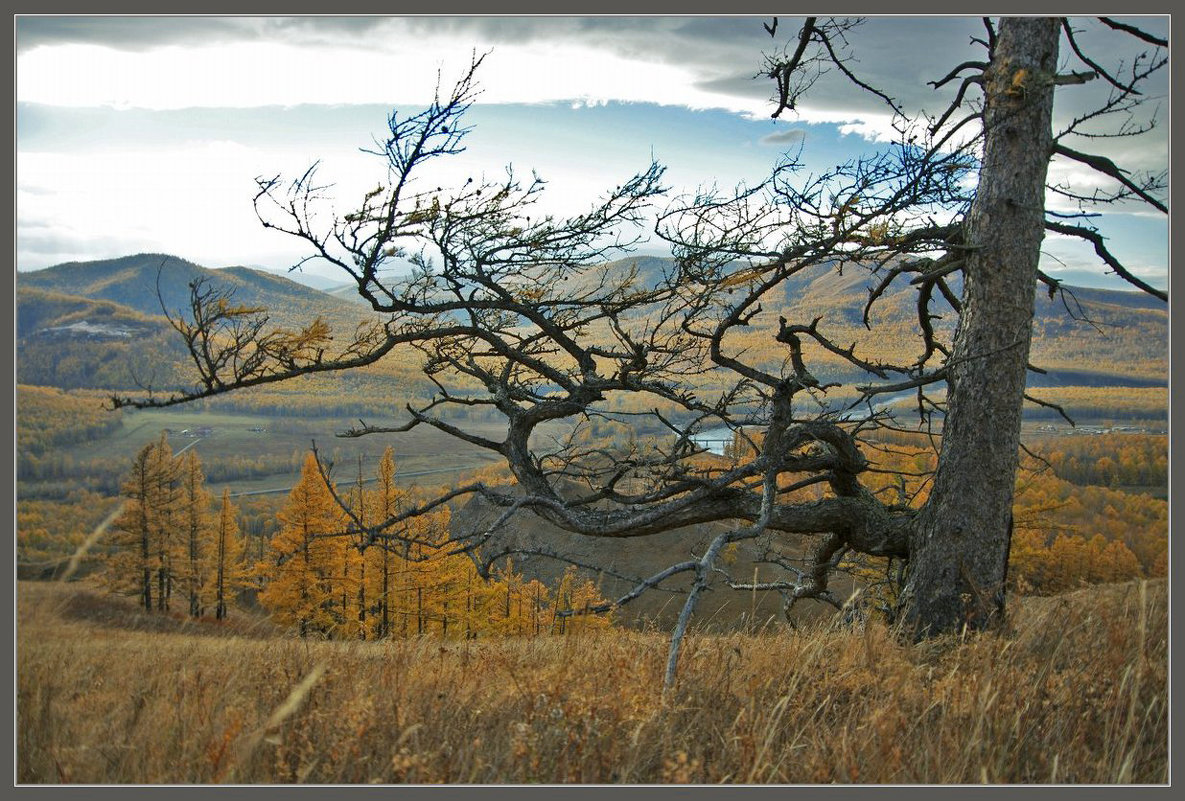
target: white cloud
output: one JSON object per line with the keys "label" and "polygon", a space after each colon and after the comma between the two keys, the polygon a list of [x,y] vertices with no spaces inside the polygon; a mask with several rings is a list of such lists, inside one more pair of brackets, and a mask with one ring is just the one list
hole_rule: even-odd
{"label": "white cloud", "polygon": [[53,237],[66,241],[100,243],[118,235],[122,252],[151,251],[178,253],[203,263],[221,264],[227,252],[237,253],[241,260],[273,262],[277,255],[292,250],[292,246],[263,235],[252,210],[253,180],[261,165],[282,166],[276,156],[225,142],[178,143],[171,148],[141,151],[111,151],[99,154],[19,153],[17,161],[19,230],[18,234],[19,268],[26,270],[62,261],[54,254],[41,264],[36,251],[24,246],[21,240],[45,239],[45,231],[35,234],[24,221],[53,220]]}
{"label": "white cloud", "polygon": [[[73,107],[101,106],[167,109],[312,104],[424,104],[430,101],[439,69],[445,87],[462,72],[473,50],[483,51],[485,43],[428,36],[402,43],[388,51],[330,45],[297,47],[283,43],[202,44],[194,47],[169,46],[135,53],[82,43],[37,48],[19,57],[17,75],[17,98],[24,102]],[[760,113],[761,103],[697,88],[694,70],[673,64],[641,64],[615,53],[586,46],[540,41],[517,46],[501,45],[488,56],[479,77],[483,103],[535,103],[568,100],[591,106],[609,101],[649,102]]]}
{"label": "white cloud", "polygon": [[[17,52],[18,100],[67,106],[107,106],[164,109],[329,103],[423,104],[429,100],[440,69],[446,86],[474,53],[493,49],[480,75],[484,103],[560,102],[597,105],[611,100],[722,109],[759,119],[769,117],[772,84],[752,78],[761,69],[762,53],[779,45],[760,29],[761,18],[641,17],[637,18],[447,17],[202,18],[187,37],[186,21],[169,18],[82,18],[58,24],[51,20],[18,26],[18,36],[39,44]],[[925,106],[939,113],[954,90],[954,83],[937,92],[927,85],[959,62],[983,56],[969,38],[984,32],[975,17],[874,17],[849,34],[853,70],[913,111]],[[805,123],[840,123],[849,132],[878,143],[895,137],[884,103],[831,70],[787,118]],[[1131,58],[1129,38],[1080,19],[1081,41],[1108,65]],[[1141,146],[1093,141],[1113,156],[1137,157],[1141,167],[1163,163],[1163,131]],[[1064,121],[1105,94],[1107,87],[1098,82],[1059,93],[1057,116]],[[1167,75],[1156,75],[1149,90],[1167,96]],[[784,18],[782,27],[789,43],[800,20]],[[1062,58],[1065,68],[1080,67],[1067,51]],[[1156,31],[1161,20],[1147,19],[1139,23]]]}
{"label": "white cloud", "polygon": [[[1047,179],[1048,184],[1081,197],[1090,197],[1096,192],[1105,197],[1114,193],[1122,188],[1118,181],[1079,162],[1067,159],[1055,158],[1050,164]],[[1163,220],[1163,215],[1140,200],[1130,199],[1114,203],[1103,203],[1079,202],[1056,192],[1050,192],[1047,196],[1046,206],[1049,210],[1064,213],[1075,213],[1083,210],[1090,212],[1152,213]]]}
{"label": "white cloud", "polygon": [[[303,174],[312,161],[303,149],[256,148],[225,141],[182,140],[163,146],[111,149],[96,153],[20,152],[17,160],[18,270],[37,269],[75,258],[96,258],[95,247],[104,251],[101,255],[124,255],[131,252],[163,252],[176,254],[210,267],[239,263],[285,268],[310,253],[308,244],[261,226],[252,207],[256,176],[281,175],[286,181]],[[359,198],[376,184],[376,158],[344,147],[326,154],[318,168],[318,179],[328,186],[318,222],[328,225],[332,214],[355,207]],[[606,190],[607,176],[580,163],[565,164],[553,158],[545,169],[549,187],[536,213],[580,214]],[[429,164],[419,177],[420,186],[460,187],[480,166],[468,161],[446,159]],[[505,175],[500,165],[484,173],[490,180],[501,180]],[[115,235],[122,244],[112,254],[106,251]],[[529,181],[528,169],[518,177]],[[82,243],[93,243],[89,252]]]}

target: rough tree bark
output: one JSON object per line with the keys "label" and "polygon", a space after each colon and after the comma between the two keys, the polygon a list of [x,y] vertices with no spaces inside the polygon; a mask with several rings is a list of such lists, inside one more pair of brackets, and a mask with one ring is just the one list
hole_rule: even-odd
{"label": "rough tree bark", "polygon": [[904,621],[917,636],[988,626],[1002,617],[1022,408],[1034,310],[1034,288],[1043,233],[1047,166],[1053,143],[1051,125],[1060,22],[1047,18],[1011,18],[1000,21],[995,59],[984,73],[984,155],[975,199],[965,224],[966,253],[961,318],[948,368],[948,402],[939,462],[932,492],[911,533],[908,577],[903,595]]}

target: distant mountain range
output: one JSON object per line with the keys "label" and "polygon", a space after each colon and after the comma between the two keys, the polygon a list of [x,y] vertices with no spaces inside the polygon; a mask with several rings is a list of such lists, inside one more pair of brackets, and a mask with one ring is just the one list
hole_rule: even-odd
{"label": "distant mountain range", "polygon": [[[292,329],[321,316],[336,331],[349,331],[373,315],[350,287],[326,285],[322,291],[273,272],[241,266],[209,269],[171,255],[141,254],[117,259],[66,263],[38,271],[16,273],[18,372],[19,383],[64,387],[131,388],[148,378],[156,387],[183,381],[185,357],[178,338],[162,315],[161,302],[172,315],[188,307],[188,284],[200,278],[233,293],[237,302],[266,308],[274,323]],[[1072,287],[1071,315],[1062,299],[1051,300],[1038,288],[1033,363],[1052,368],[1048,376],[1033,376],[1033,384],[1165,385],[1167,381],[1167,305],[1142,293]],[[873,335],[865,330],[860,316],[872,281],[866,272],[851,265],[841,271],[821,264],[786,281],[766,312],[808,321],[822,315],[837,337],[860,336],[876,340],[907,339],[916,315],[916,296],[905,281],[877,303]],[[609,264],[609,270],[636,269],[643,281],[652,282],[674,269],[674,260],[641,255]],[[951,325],[955,315],[943,304],[935,304],[934,311],[944,317],[937,325]]]}
{"label": "distant mountain range", "polygon": [[281,313],[327,314],[334,316],[344,313],[356,314],[354,307],[321,291],[272,272],[240,266],[209,269],[177,257],[160,254],[139,254],[111,260],[66,263],[38,271],[17,273],[17,289],[33,288],[95,300],[113,301],[148,315],[161,315],[161,302],[170,313],[188,307],[190,283],[199,277],[208,280],[214,286],[234,291],[236,301],[253,306],[262,305]]}
{"label": "distant mountain range", "polygon": [[244,266],[254,271],[285,278],[301,285],[332,294],[336,290],[353,286],[353,284],[344,284],[340,278],[330,278],[300,269],[279,269],[254,264]]}
{"label": "distant mountain range", "polygon": [[142,254],[109,260],[67,263],[34,272],[16,274],[18,382],[45,386],[131,389],[143,383],[159,388],[192,383],[187,375],[186,355],[179,337],[163,316],[162,304],[174,318],[189,306],[189,283],[202,278],[218,289],[233,291],[236,302],[266,308],[273,323],[288,328],[300,327],[321,315],[336,331],[350,330],[369,315],[363,306],[327,294],[278,275],[246,267],[205,268],[183,259],[162,254]]}
{"label": "distant mountain range", "polygon": [[[1029,374],[1029,386],[1168,386],[1168,305],[1142,292],[1064,286],[1065,293],[1051,299],[1044,285],[1035,287],[1035,312],[1031,363],[1047,372]],[[863,312],[871,291],[882,278],[857,265],[817,264],[790,277],[763,301],[764,313],[755,320],[752,348],[767,347],[768,337],[759,333],[762,323],[775,326],[778,315],[805,324],[821,317],[820,330],[843,348],[857,341],[862,355],[878,351],[906,361],[915,357],[921,346],[917,333],[917,293],[904,276],[879,298],[868,316],[871,329],[864,327]],[[633,265],[644,282],[654,282],[674,269],[673,259],[645,256],[620,260],[609,266],[623,271]],[[932,322],[939,332],[952,333],[957,316],[937,291],[929,311],[939,317]],[[830,380],[855,381],[868,379],[838,367]],[[961,294],[961,283],[956,276],[950,283],[954,294]],[[826,380],[822,372],[814,372],[819,379]]]}

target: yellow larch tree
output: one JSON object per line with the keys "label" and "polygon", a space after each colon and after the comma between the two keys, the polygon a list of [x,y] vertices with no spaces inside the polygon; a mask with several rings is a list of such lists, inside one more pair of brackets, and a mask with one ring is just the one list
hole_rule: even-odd
{"label": "yellow larch tree", "polygon": [[486,629],[495,635],[532,637],[549,631],[552,619],[550,610],[552,593],[543,583],[534,579],[527,581],[514,567],[509,559],[502,567],[495,571],[482,598]]}
{"label": "yellow larch tree", "polygon": [[231,503],[228,489],[224,488],[221,500],[214,551],[214,573],[211,592],[216,619],[222,620],[227,619],[230,601],[238,591],[246,585],[247,573],[245,565],[246,541],[241,537],[238,522],[238,508]]}
{"label": "yellow larch tree", "polygon": [[107,566],[107,580],[113,590],[135,593],[145,609],[167,609],[173,581],[171,571],[171,545],[179,497],[179,473],[165,433],[158,440],[146,445],[136,454],[129,476],[121,487],[125,500],[118,516],[113,524],[113,533],[109,543],[114,547]]}
{"label": "yellow larch tree", "polygon": [[[397,627],[403,636],[407,636],[407,610],[400,606],[408,562],[410,544],[405,541],[380,539],[365,551],[369,561],[370,591],[373,602],[372,630],[377,639],[393,636]],[[395,482],[395,465],[393,449],[387,446],[379,463],[377,485],[374,491],[367,494],[367,508],[372,516],[374,525],[380,525],[402,511],[405,495]],[[400,618],[397,626],[396,616]]]}
{"label": "yellow larch tree", "polygon": [[349,549],[342,512],[322,477],[315,455],[310,452],[304,460],[300,479],[290,492],[287,502],[278,515],[280,527],[271,541],[268,555],[258,569],[266,583],[259,597],[260,602],[280,624],[298,626],[301,637],[313,632],[332,634],[343,623],[344,611],[340,607],[340,590],[335,580],[341,576],[343,558],[340,551]]}
{"label": "yellow larch tree", "polygon": [[372,619],[367,629],[376,637],[404,637],[432,634],[459,636],[470,627],[466,592],[472,587],[463,570],[472,565],[465,555],[449,554],[443,544],[448,537],[449,511],[446,507],[393,525],[387,530],[382,529],[383,524],[405,510],[409,494],[395,482],[396,467],[393,450],[388,447],[380,460],[376,488],[363,496],[368,500],[363,507],[372,525],[380,528],[374,544],[365,541],[363,566],[367,578],[362,590],[371,600]]}
{"label": "yellow larch tree", "polygon": [[372,612],[374,607],[372,587],[374,573],[370,563],[374,562],[375,554],[369,547],[365,528],[370,522],[370,508],[371,504],[364,487],[362,455],[358,455],[357,481],[351,497],[351,505],[361,527],[358,537],[351,543],[349,564],[346,565],[347,573],[353,575],[353,581],[356,592],[355,603],[356,616],[353,626],[353,635],[360,639],[371,639],[374,634],[374,624]]}
{"label": "yellow larch tree", "polygon": [[[402,532],[411,544],[407,551],[408,557],[402,566],[401,585],[404,589],[404,608],[400,611],[408,621],[408,633],[417,635],[434,634],[449,636],[450,605],[452,622],[457,620],[456,597],[460,594],[457,587],[463,580],[461,561],[468,563],[468,558],[462,555],[450,555],[444,543],[448,536],[449,512],[446,507],[437,511],[410,519]],[[452,635],[458,635],[455,624]]]}
{"label": "yellow larch tree", "polygon": [[590,613],[590,610],[605,602],[597,586],[589,579],[581,580],[575,566],[569,566],[562,575],[555,589],[549,614],[552,633],[564,634],[593,629],[607,628],[613,624],[609,615]]}
{"label": "yellow larch tree", "polygon": [[415,501],[408,491],[396,485],[394,454],[389,447],[380,460],[375,490],[366,491],[360,463],[357,481],[343,500],[350,513],[344,511],[327,486],[313,454],[306,459],[300,479],[279,516],[280,529],[272,539],[269,555],[256,570],[265,583],[259,601],[280,623],[299,627],[302,636],[314,631],[335,637],[360,639],[427,636],[455,639],[491,636],[536,636],[612,625],[608,617],[586,613],[604,601],[593,582],[580,579],[574,568],[565,573],[554,592],[537,580],[526,581],[509,560],[487,580],[479,574],[473,559],[450,543],[450,512],[447,506],[383,527]]}
{"label": "yellow larch tree", "polygon": [[215,552],[213,523],[210,515],[211,497],[205,486],[205,479],[200,459],[195,451],[189,450],[180,459],[179,470],[181,479],[179,520],[180,532],[174,543],[176,551],[173,557],[177,578],[188,602],[188,610],[191,617],[200,617],[204,614],[207,589],[213,578]]}

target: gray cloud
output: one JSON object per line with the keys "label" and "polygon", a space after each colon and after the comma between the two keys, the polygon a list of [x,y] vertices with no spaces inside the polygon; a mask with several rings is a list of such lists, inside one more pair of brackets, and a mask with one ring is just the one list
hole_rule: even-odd
{"label": "gray cloud", "polygon": [[266,41],[288,41],[299,44],[327,44],[358,41],[378,35],[393,22],[393,18],[381,16],[359,17],[232,17],[198,16],[74,16],[26,17],[16,19],[16,34],[18,54],[39,46],[66,44],[90,44],[137,52],[164,46]]}
{"label": "gray cloud", "polygon": [[801,129],[792,129],[766,135],[759,140],[760,144],[781,146],[790,145],[796,145],[803,142],[806,136],[806,132]]}
{"label": "gray cloud", "polygon": [[[801,18],[781,17],[776,40],[762,28],[768,17],[525,17],[491,16],[390,17],[64,17],[17,17],[16,26],[18,53],[40,45],[82,42],[136,51],[170,44],[248,41],[284,41],[302,45],[337,44],[397,48],[400,37],[435,34],[463,38],[488,45],[554,42],[595,47],[649,63],[678,64],[692,69],[697,87],[745,98],[769,99],[773,88],[768,79],[752,79],[763,70],[764,58],[794,45]],[[869,18],[848,35],[852,69],[865,81],[882,89],[910,110],[940,110],[953,94],[955,85],[938,92],[928,85],[961,61],[983,58],[984,50],[971,39],[985,34],[979,18],[890,16]],[[884,109],[878,99],[853,85],[835,70],[820,79],[805,103],[816,109],[876,114]],[[1073,20],[1081,46],[1111,67],[1126,58],[1128,66],[1139,42],[1090,19]],[[1071,114],[1107,90],[1099,80],[1093,86],[1059,101],[1059,113]],[[1167,18],[1140,18],[1132,21],[1156,35],[1167,37]],[[1062,66],[1081,70],[1082,64],[1063,46]],[[1158,91],[1167,92],[1167,74],[1155,82]]]}
{"label": "gray cloud", "polygon": [[91,44],[132,51],[143,51],[163,46],[179,44],[192,44],[248,38],[252,27],[246,20],[234,18],[198,17],[106,17],[54,16],[50,17],[16,17],[16,42],[18,54],[40,46],[71,44]]}
{"label": "gray cloud", "polygon": [[[692,43],[718,48],[746,44],[751,47],[770,40],[761,27],[762,17],[689,17],[667,16],[643,17],[565,16],[557,17],[456,16],[452,17],[408,17],[402,23],[414,31],[478,36],[493,42],[521,42],[562,39],[633,50],[646,43],[645,50],[665,59]],[[696,53],[683,51],[680,60],[696,57]]]}
{"label": "gray cloud", "polygon": [[35,270],[72,260],[87,260],[106,256],[113,257],[141,250],[159,249],[159,243],[148,243],[136,237],[122,234],[92,235],[63,229],[61,225],[37,221],[29,222],[21,221],[16,244],[16,270],[21,271]]}
{"label": "gray cloud", "polygon": [[[696,87],[715,93],[752,100],[767,100],[773,95],[772,81],[762,76],[767,56],[775,56],[793,46],[802,18],[780,17],[777,40],[770,37],[762,26],[767,17],[415,17],[392,23],[414,34],[445,34],[471,38],[493,45],[543,41],[566,42],[606,50],[628,58],[656,64],[676,64],[692,70]],[[886,92],[907,111],[940,114],[958,90],[957,80],[938,90],[931,85],[957,63],[985,58],[984,48],[972,40],[985,37],[985,29],[979,17],[870,17],[847,36],[850,68],[864,81]],[[803,107],[852,118],[886,111],[879,98],[857,87],[836,70],[822,76],[803,101]],[[1092,20],[1073,20],[1080,45],[1108,67],[1130,61],[1139,43]],[[1058,118],[1069,119],[1106,95],[1107,85],[1100,81],[1059,96]],[[1157,35],[1167,36],[1166,18],[1143,18],[1137,24]],[[1082,64],[1063,46],[1062,68],[1083,69]],[[1168,93],[1166,74],[1153,80],[1151,91]]]}
{"label": "gray cloud", "polygon": [[744,73],[736,73],[720,77],[697,81],[695,86],[706,91],[737,97],[743,97],[761,100],[772,100],[774,89],[773,81],[764,76],[755,75],[757,69]]}

